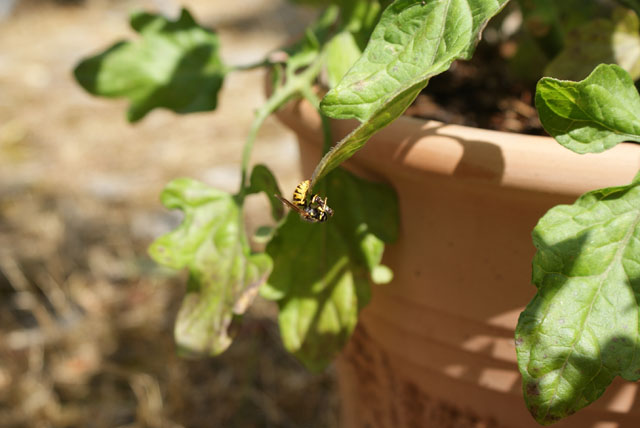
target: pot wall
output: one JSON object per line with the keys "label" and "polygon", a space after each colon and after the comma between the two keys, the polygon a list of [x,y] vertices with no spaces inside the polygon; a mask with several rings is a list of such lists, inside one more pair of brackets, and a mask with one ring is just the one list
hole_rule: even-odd
{"label": "pot wall", "polygon": [[[518,135],[401,118],[377,134],[348,164],[349,168],[364,175],[392,183],[398,194],[400,209],[400,236],[396,243],[386,247],[384,262],[394,270],[393,283],[373,287],[373,300],[363,311],[355,334],[338,361],[345,427],[452,427],[473,426],[525,428],[538,426],[524,406],[513,338],[517,317],[536,292],[530,283],[531,261],[535,252],[530,235],[537,221],[553,205],[570,203],[587,190],[629,183],[640,167],[640,146],[625,143],[599,155],[575,155],[549,138]],[[554,426],[563,427],[640,427],[640,404],[636,385],[618,380],[599,401]],[[304,171],[308,177],[320,157],[321,137],[320,120],[309,104],[292,104],[279,116],[299,137]],[[333,130],[336,141],[354,127],[354,122],[335,122]]]}

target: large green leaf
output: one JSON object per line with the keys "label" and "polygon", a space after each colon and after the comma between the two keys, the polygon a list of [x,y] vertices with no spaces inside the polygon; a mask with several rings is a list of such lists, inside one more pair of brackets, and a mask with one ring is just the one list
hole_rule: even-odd
{"label": "large green leaf", "polygon": [[322,111],[329,116],[337,118],[356,118],[363,122],[360,126],[336,145],[321,161],[314,172],[312,179],[314,183],[362,147],[373,133],[390,123],[404,112],[432,76],[447,70],[453,61],[460,58],[469,59],[479,38],[480,33],[489,19],[501,10],[508,0],[399,0],[392,3],[383,13],[362,56],[347,73],[339,84],[327,93],[321,104]]}
{"label": "large green leaf", "polygon": [[390,270],[380,264],[385,242],[393,241],[397,233],[397,204],[393,190],[387,186],[362,180],[343,170],[337,168],[325,179],[328,202],[336,214],[325,223],[307,223],[300,219],[297,213],[291,212],[267,248],[267,253],[274,259],[274,269],[262,291],[263,296],[277,301],[280,308],[279,319],[281,334],[286,348],[293,353],[310,369],[319,370],[327,365],[348,340],[356,324],[359,310],[368,302],[370,293],[369,282],[370,277],[376,282],[387,282],[391,279]]}
{"label": "large green leaf", "polygon": [[327,94],[321,103],[323,112],[334,118],[354,118],[365,121],[397,94],[420,82],[426,83],[428,78],[447,69],[454,59],[469,57],[478,39],[478,35],[487,20],[499,10],[506,1],[486,0],[434,0],[422,2],[411,0],[399,0],[390,5],[383,13],[362,56],[338,85]]}
{"label": "large green leaf", "polygon": [[636,13],[627,9],[619,8],[614,11],[612,19],[591,19],[566,35],[565,40],[565,47],[546,68],[544,75],[560,79],[575,80],[584,79],[598,65],[602,63],[616,63],[629,72],[634,81],[640,77],[640,23]]}
{"label": "large green leaf", "polygon": [[640,97],[629,74],[617,65],[603,65],[597,67],[587,78],[580,82],[564,81],[551,78],[543,78],[538,83],[536,93],[536,105],[540,119],[546,131],[550,134],[562,145],[577,153],[601,152],[614,146],[623,141],[640,141]]}
{"label": "large green leaf", "polygon": [[192,179],[182,178],[174,180],[167,185],[161,196],[163,204],[170,209],[181,209],[184,213],[184,220],[177,229],[157,239],[150,247],[149,252],[155,261],[174,269],[189,268],[189,279],[186,294],[179,312],[174,331],[176,340],[182,350],[192,354],[220,354],[231,344],[228,328],[234,316],[241,314],[246,310],[270,272],[272,264],[270,257],[265,254],[252,254],[245,235],[241,208],[234,196],[212,188]]}
{"label": "large green leaf", "polygon": [[187,10],[183,9],[180,18],[175,22],[158,15],[139,13],[131,15],[131,27],[142,36],[138,41],[117,43],[102,53],[81,62],[74,71],[77,81],[91,94],[108,97],[127,97],[131,103],[127,118],[132,122],[139,120],[154,108],[163,107],[178,113],[185,113],[214,110],[217,104],[217,96],[226,71],[219,56],[219,37],[212,31],[198,26]]}
{"label": "large green leaf", "polygon": [[533,262],[533,282],[538,288],[537,294],[521,315],[516,332],[516,341],[519,367],[523,377],[523,390],[528,407],[538,422],[547,425],[573,413],[597,399],[616,375],[634,381],[640,378],[639,328],[640,316],[640,184],[635,180],[631,185],[592,191],[582,196],[572,205],[560,205],[550,210],[539,222],[533,232],[533,240],[538,251]]}

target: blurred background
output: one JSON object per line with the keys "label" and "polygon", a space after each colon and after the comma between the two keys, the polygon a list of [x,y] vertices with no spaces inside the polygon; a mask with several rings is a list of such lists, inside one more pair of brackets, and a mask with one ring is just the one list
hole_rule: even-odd
{"label": "blurred background", "polygon": [[[82,57],[94,54],[120,39],[134,37],[127,23],[131,11],[143,9],[176,17],[181,6],[186,6],[200,23],[216,29],[221,37],[223,58],[227,64],[251,64],[299,33],[315,13],[282,0],[0,0],[0,427],[336,427],[338,408],[332,371],[313,376],[281,348],[274,304],[259,299],[249,312],[233,346],[219,358],[190,360],[177,357],[172,332],[173,322],[185,288],[186,272],[173,272],[158,268],[145,253],[149,242],[179,224],[180,215],[166,211],[158,201],[163,185],[178,176],[189,176],[230,192],[238,190],[240,150],[255,108],[263,102],[263,71],[235,73],[226,78],[217,112],[179,116],[166,111],[155,111],[133,127],[125,121],[126,101],[91,98],[73,81],[71,70]],[[275,172],[285,194],[301,179],[294,136],[273,119],[266,122],[254,149],[253,162],[264,162]],[[247,222],[251,230],[268,221],[266,202],[257,197],[249,203]]]}

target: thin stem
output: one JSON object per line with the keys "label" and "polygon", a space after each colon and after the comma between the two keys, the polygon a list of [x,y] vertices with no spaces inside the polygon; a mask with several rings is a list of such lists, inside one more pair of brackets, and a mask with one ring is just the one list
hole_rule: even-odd
{"label": "thin stem", "polygon": [[227,66],[225,70],[227,73],[237,71],[246,71],[264,67],[274,64],[267,58],[257,62],[248,64],[240,65],[231,65]]}
{"label": "thin stem", "polygon": [[240,200],[244,199],[247,190],[249,177],[249,165],[251,153],[258,133],[265,120],[289,100],[297,95],[300,95],[310,91],[309,89],[315,80],[320,71],[323,59],[323,55],[319,54],[315,60],[302,72],[294,75],[290,78],[280,87],[275,90],[263,106],[257,110],[244,146],[243,151],[241,171],[241,187],[238,196]]}
{"label": "thin stem", "polygon": [[241,176],[241,187],[240,192],[241,198],[244,196],[249,174],[248,170],[251,153],[258,133],[262,125],[268,116],[275,110],[272,105],[272,101],[276,97],[271,97],[264,105],[255,112],[254,120],[253,120],[243,148]]}

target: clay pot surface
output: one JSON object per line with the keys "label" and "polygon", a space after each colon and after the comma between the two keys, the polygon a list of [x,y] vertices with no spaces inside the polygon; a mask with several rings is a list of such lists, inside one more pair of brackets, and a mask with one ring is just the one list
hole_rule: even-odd
{"label": "clay pot surface", "polygon": [[[359,174],[391,183],[399,196],[400,230],[399,240],[385,249],[384,263],[394,270],[394,280],[389,285],[373,286],[373,300],[362,312],[358,327],[338,362],[344,428],[375,427],[538,427],[524,405],[513,337],[518,316],[537,291],[530,281],[534,249],[530,235],[539,218],[554,205],[573,202],[579,195],[590,190],[629,183],[640,168],[640,145],[623,143],[601,154],[576,155],[549,138],[491,131],[402,117],[375,135],[345,166]],[[618,379],[596,403],[553,426],[587,428],[640,427],[640,398],[637,385]],[[322,135],[320,118],[308,102],[291,103],[278,115],[299,137],[304,172],[309,177],[321,155]],[[342,138],[356,126],[356,121],[332,121],[333,139]]]}

